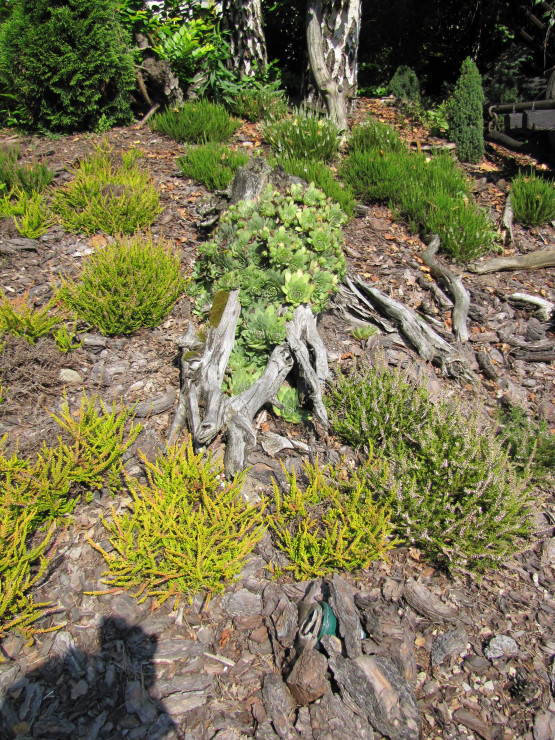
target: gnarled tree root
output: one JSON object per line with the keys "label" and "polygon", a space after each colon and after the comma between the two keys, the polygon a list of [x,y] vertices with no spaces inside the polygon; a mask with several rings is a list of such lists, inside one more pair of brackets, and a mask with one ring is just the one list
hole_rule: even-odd
{"label": "gnarled tree root", "polygon": [[482,263],[473,263],[468,265],[468,270],[477,274],[484,274],[501,271],[514,271],[528,269],[539,269],[547,267],[555,267],[555,249],[532,252],[521,256],[495,258]]}
{"label": "gnarled tree root", "polygon": [[425,265],[429,267],[432,275],[437,281],[444,284],[453,298],[454,304],[452,315],[453,330],[457,341],[464,342],[468,341],[469,335],[468,336],[467,320],[470,303],[470,297],[468,292],[464,287],[461,276],[457,276],[449,269],[443,266],[435,259],[435,255],[440,245],[440,237],[434,234],[428,246],[421,256]]}
{"label": "gnarled tree root", "polygon": [[305,305],[297,307],[286,327],[286,340],[274,348],[262,376],[248,389],[236,396],[228,397],[221,390],[229,358],[233,349],[240,308],[237,291],[231,291],[220,321],[217,327],[208,329],[206,340],[203,344],[190,323],[187,333],[178,341],[180,352],[180,391],[178,405],[168,437],[169,443],[173,443],[186,423],[197,447],[207,445],[222,431],[226,434],[226,448],[224,456],[225,476],[231,477],[244,469],[249,452],[257,442],[253,421],[256,414],[266,403],[277,403],[276,396],[286,377],[295,365],[308,390],[316,419],[327,429],[328,419],[322,396],[322,384],[329,376],[326,350],[317,330],[315,318],[310,307]]}
{"label": "gnarled tree root", "polygon": [[353,311],[363,316],[366,309],[369,320],[375,321],[373,314],[379,314],[387,316],[386,325],[395,324],[412,347],[417,351],[421,358],[439,365],[447,376],[472,381],[476,379],[475,375],[468,367],[467,361],[459,354],[455,348],[442,338],[420,317],[414,311],[366,283],[356,275],[347,275],[345,282],[346,286],[341,290],[341,300],[345,311]]}

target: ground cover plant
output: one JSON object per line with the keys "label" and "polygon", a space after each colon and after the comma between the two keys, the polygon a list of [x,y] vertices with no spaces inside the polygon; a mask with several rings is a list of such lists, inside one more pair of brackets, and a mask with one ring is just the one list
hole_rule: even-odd
{"label": "ground cover plant", "polygon": [[515,218],[524,225],[531,226],[537,226],[555,219],[555,187],[553,181],[544,179],[536,176],[535,172],[531,171],[528,175],[520,172],[517,177],[513,180],[511,190],[511,203]]}
{"label": "ground cover plant", "polygon": [[306,109],[298,109],[289,116],[266,122],[263,131],[264,136],[276,156],[294,159],[303,159],[329,162],[337,153],[340,142],[340,132],[337,126],[328,118],[323,117]]}
{"label": "ground cover plant", "polygon": [[161,603],[172,597],[191,597],[201,589],[211,593],[223,591],[227,583],[240,572],[245,559],[265,532],[264,502],[255,506],[244,503],[240,495],[244,473],[222,486],[222,465],[195,453],[190,440],[181,446],[168,448],[165,455],[159,455],[153,464],[144,460],[148,482],[144,486],[133,480],[128,483],[134,502],[130,512],[119,516],[112,510],[112,521],[103,520],[115,552],[107,553],[97,544],[90,542],[104,557],[108,565],[105,581],[112,587],[116,586],[135,590],[134,595],[142,601],[152,595]]}
{"label": "ground cover plant", "polygon": [[214,142],[222,143],[228,140],[241,124],[240,120],[232,117],[223,105],[211,102],[205,98],[195,101],[187,102],[178,110],[168,110],[155,116],[151,124],[152,130],[164,134],[177,141],[195,144],[199,143]]}
{"label": "ground cover plant", "polygon": [[303,580],[321,577],[338,569],[350,571],[368,567],[371,561],[380,558],[386,559],[386,553],[398,543],[392,535],[393,528],[389,521],[390,515],[389,505],[377,503],[371,490],[355,470],[349,473],[343,466],[321,466],[317,459],[314,464],[305,463],[303,473],[309,479],[305,488],[300,487],[294,471],[290,474],[283,468],[287,483],[286,491],[282,492],[276,482],[273,483],[275,510],[269,520],[277,545],[287,556],[290,563],[285,569],[293,572],[296,579]]}
{"label": "ground cover plant", "polygon": [[112,490],[121,487],[122,455],[135,441],[142,427],[131,422],[132,409],[116,408],[115,402],[110,410],[95,398],[83,395],[79,410],[74,415],[65,400],[58,415],[52,415],[62,430],[56,447],[48,447],[45,443],[34,459],[21,458],[17,452],[7,453],[7,435],[0,444],[0,638],[8,631],[16,629],[26,635],[33,633],[32,624],[47,613],[48,604],[35,602],[30,591],[45,575],[53,553],[48,551],[56,525],[69,520],[81,494],[108,485]]}
{"label": "ground cover plant", "polygon": [[52,209],[60,218],[65,229],[70,232],[92,234],[100,230],[108,234],[130,234],[150,226],[162,210],[160,206],[158,193],[148,171],[137,166],[137,151],[124,152],[120,161],[115,157],[111,148],[104,142],[97,147],[94,153],[79,163],[73,180],[55,191],[52,202]]}
{"label": "ground cover plant", "polygon": [[52,224],[54,220],[43,193],[37,191],[27,192],[16,187],[0,199],[0,217],[13,217],[14,224],[18,232],[25,238],[36,239],[43,235]]}
{"label": "ground cover plant", "polygon": [[495,234],[487,216],[470,198],[470,187],[464,175],[447,152],[434,153],[430,158],[418,152],[411,152],[394,130],[376,121],[370,121],[353,130],[350,142],[350,151],[341,169],[342,178],[352,187],[355,194],[365,200],[378,200],[388,202],[398,216],[407,218],[413,231],[422,230],[440,235],[441,250],[457,260],[465,261],[481,255],[492,245]]}
{"label": "ground cover plant", "polygon": [[52,302],[36,310],[29,302],[27,293],[9,300],[4,294],[0,292],[0,336],[7,333],[23,338],[31,344],[35,343],[38,338],[52,333],[54,328],[60,323],[60,317],[52,313],[56,303]]}
{"label": "ground cover plant", "polygon": [[54,4],[41,0],[17,0],[11,5],[11,12],[0,33],[0,75],[11,96],[9,106],[17,109],[20,124],[28,129],[43,131],[73,132],[77,130],[94,130],[102,114],[113,124],[128,124],[132,119],[130,101],[136,82],[133,58],[126,36],[117,19],[115,0],[74,0],[70,2]]}
{"label": "ground cover plant", "polygon": [[260,81],[255,78],[249,78],[242,83],[237,85],[238,88],[232,100],[228,105],[232,113],[251,122],[255,122],[271,118],[278,119],[285,115],[287,111],[287,105],[283,90],[280,90],[279,81],[269,82]]}
{"label": "ground cover plant", "polygon": [[18,164],[19,147],[11,147],[6,150],[0,150],[0,183],[3,183],[9,192],[17,188],[30,195],[35,191],[43,191],[52,181],[55,175],[42,163],[36,163],[25,165]]}
{"label": "ground cover plant", "polygon": [[329,166],[320,161],[308,159],[281,156],[274,159],[275,163],[281,165],[287,173],[302,178],[308,183],[312,183],[329,197],[339,204],[344,212],[350,218],[354,216],[355,200],[351,187],[340,183],[335,177],[333,172]]}
{"label": "ground cover plant", "polygon": [[180,258],[167,244],[160,242],[155,244],[151,237],[138,236],[127,238],[119,237],[112,244],[98,250],[85,260],[81,273],[77,279],[63,278],[58,295],[59,301],[79,318],[96,327],[105,335],[128,334],[142,327],[153,328],[160,324],[184,290],[185,282],[180,273]]}
{"label": "ground cover plant", "polygon": [[231,183],[238,168],[247,164],[249,157],[244,151],[235,151],[215,142],[210,142],[199,146],[189,148],[183,157],[178,158],[177,163],[185,177],[189,177],[204,184],[209,190],[224,189]]}
{"label": "ground cover plant", "polygon": [[555,474],[555,435],[550,433],[547,422],[543,419],[530,419],[523,410],[517,407],[512,407],[508,409],[502,409],[499,414],[499,426],[498,434],[515,467],[522,470],[529,470],[533,480],[539,483],[547,483]]}
{"label": "ground cover plant", "polygon": [[214,297],[219,292],[239,288],[242,307],[242,320],[238,329],[235,348],[230,359],[231,372],[241,374],[241,383],[256,380],[253,370],[264,367],[271,350],[285,338],[285,324],[294,307],[310,302],[315,312],[322,312],[345,273],[345,261],[342,251],[343,239],[341,229],[346,217],[341,208],[313,186],[294,185],[285,195],[269,186],[257,202],[250,201],[231,206],[221,219],[221,224],[212,241],[203,244],[193,270],[193,279],[189,289],[196,298],[201,315],[207,316]]}
{"label": "ground cover plant", "polygon": [[479,571],[496,564],[530,545],[530,538],[534,530],[533,513],[538,502],[530,487],[527,473],[515,469],[494,430],[486,425],[479,415],[448,401],[432,403],[428,393],[401,372],[392,372],[384,367],[367,368],[361,367],[348,376],[339,375],[329,391],[328,404],[332,425],[339,437],[353,446],[367,451],[367,462],[360,474],[376,499],[390,504],[395,534],[407,542],[417,546],[430,558],[447,568]]}

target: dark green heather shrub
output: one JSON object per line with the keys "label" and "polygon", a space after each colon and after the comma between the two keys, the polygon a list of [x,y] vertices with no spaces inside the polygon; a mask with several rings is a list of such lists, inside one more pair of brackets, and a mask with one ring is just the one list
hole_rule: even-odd
{"label": "dark green heather shrub", "polygon": [[340,170],[341,176],[351,187],[355,195],[366,201],[377,200],[385,201],[401,217],[408,219],[411,229],[416,232],[422,230],[438,234],[441,242],[441,250],[457,260],[464,261],[483,254],[492,245],[494,233],[486,213],[471,200],[469,185],[463,172],[447,152],[432,153],[430,157],[410,150],[393,129],[378,122],[370,120],[365,124],[354,129],[350,141],[350,151]]}
{"label": "dark green heather shrub", "polygon": [[415,71],[406,65],[402,65],[398,67],[389,84],[389,93],[401,101],[407,101],[418,102],[420,99],[420,86]]}
{"label": "dark green heather shrub", "polygon": [[225,188],[231,183],[238,168],[247,164],[249,158],[245,151],[234,151],[223,145],[213,142],[209,142],[205,144],[189,148],[184,156],[178,158],[177,164],[184,175],[204,184],[210,190],[220,190]]}
{"label": "dark green heather shrub", "polygon": [[128,46],[128,40],[118,20],[115,0],[68,0],[52,3],[45,0],[16,0],[10,18],[3,29],[0,39],[0,66],[2,77],[10,80],[10,90],[25,118],[25,125],[28,129],[67,132],[79,130],[94,130],[102,116],[113,124],[125,124],[131,121],[130,97],[136,83],[133,58]]}
{"label": "dark green heather shrub", "polygon": [[204,98],[196,101],[187,102],[179,110],[169,110],[156,115],[151,124],[152,130],[162,133],[177,141],[191,143],[216,142],[224,142],[228,140],[241,124],[240,120],[232,117],[228,111],[222,105],[211,102]]}
{"label": "dark green heather shrub", "polygon": [[484,155],[483,114],[483,108],[485,100],[480,73],[472,60],[468,57],[462,64],[461,73],[452,96],[448,102],[449,136],[457,146],[457,155],[459,160],[471,163],[478,163]]}
{"label": "dark green heather shrub", "polygon": [[555,188],[553,181],[538,178],[532,170],[529,175],[525,175],[521,172],[513,181],[511,191],[511,199],[513,210],[516,220],[526,225],[535,226],[545,223],[555,218]]}

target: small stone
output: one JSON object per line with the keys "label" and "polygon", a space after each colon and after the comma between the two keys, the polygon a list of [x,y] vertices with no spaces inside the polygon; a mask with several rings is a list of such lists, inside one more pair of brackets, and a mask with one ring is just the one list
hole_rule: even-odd
{"label": "small stone", "polygon": [[68,368],[62,368],[59,373],[59,380],[64,383],[78,384],[83,382],[83,377],[76,371],[72,369]]}
{"label": "small stone", "polygon": [[483,688],[486,693],[494,693],[495,689],[495,686],[492,680],[489,680],[484,683]]}
{"label": "small stone", "polygon": [[490,660],[503,657],[513,657],[517,655],[519,651],[518,645],[514,639],[505,635],[499,635],[491,639],[484,651],[484,655]]}
{"label": "small stone", "polygon": [[83,678],[76,683],[76,684],[72,686],[71,691],[71,699],[75,700],[81,697],[85,696],[89,689],[87,682]]}
{"label": "small stone", "polygon": [[448,631],[434,639],[431,649],[431,661],[433,666],[437,666],[441,664],[445,658],[456,653],[462,652],[466,647],[468,640],[468,635],[463,629],[454,629]]}
{"label": "small stone", "polygon": [[262,610],[262,601],[260,595],[251,592],[243,588],[235,593],[227,595],[222,598],[222,606],[231,617],[236,617],[251,616],[254,614],[260,614]]}

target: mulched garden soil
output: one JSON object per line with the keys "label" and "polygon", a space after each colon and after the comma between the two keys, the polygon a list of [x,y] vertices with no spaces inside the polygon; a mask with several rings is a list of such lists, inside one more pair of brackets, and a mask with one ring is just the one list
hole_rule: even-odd
{"label": "mulched garden soil", "polygon": [[[307,585],[284,578],[273,581],[265,566],[275,553],[266,538],[236,581],[221,596],[159,606],[149,598],[143,603],[103,583],[104,562],[89,540],[111,549],[100,516],[124,510],[130,499],[98,491],[91,502],[78,505],[71,525],[58,533],[54,565],[34,596],[55,606],[30,644],[14,633],[1,643],[0,702],[1,738],[102,739],[183,738],[231,740],[248,737],[340,738],[341,732],[327,735],[310,725],[308,708],[293,711],[283,727],[272,716],[261,689],[265,675],[276,671],[275,645],[269,632],[268,593],[277,587],[285,602],[301,600]],[[353,589],[371,595],[382,621],[372,638],[375,652],[386,651],[402,634],[414,664],[413,686],[422,716],[422,738],[545,740],[555,737],[555,541],[553,534],[555,499],[551,490],[539,523],[546,535],[534,548],[479,579],[471,575],[451,577],[433,568],[415,548],[401,548],[365,571],[344,576]],[[93,330],[84,334],[84,347],[65,355],[57,351],[52,340],[44,338],[33,347],[9,337],[0,356],[0,370],[7,399],[0,407],[0,433],[27,455],[57,433],[49,412],[59,410],[65,393],[71,408],[78,407],[82,393],[148,404],[163,397],[155,413],[141,420],[145,427],[126,461],[129,474],[142,476],[139,449],[151,459],[164,442],[171,422],[179,385],[175,343],[191,319],[191,302],[184,296],[159,328],[139,331],[128,337],[104,338]],[[513,347],[502,339],[508,335],[528,341],[555,338],[553,329],[537,320],[532,309],[516,309],[506,298],[517,291],[555,301],[555,268],[479,276],[463,272],[464,283],[471,294],[470,347],[487,353],[498,379],[483,379],[480,388],[459,385],[419,359],[398,334],[377,334],[365,343],[353,339],[350,327],[330,310],[319,323],[331,364],[348,369],[357,359],[380,352],[391,366],[411,368],[434,394],[466,398],[492,415],[501,403],[516,404],[543,417],[555,433],[555,364],[515,359]],[[382,291],[434,320],[434,327],[452,339],[450,313],[439,311],[425,287],[429,270],[420,261],[424,244],[383,205],[374,205],[353,220],[344,231],[349,266]],[[151,229],[155,240],[167,239],[180,249],[184,274],[189,274],[201,240],[194,205],[206,194],[203,187],[180,176],[175,162],[184,147],[148,129],[135,127],[112,129],[105,137],[116,151],[139,147],[158,187],[164,210]],[[26,250],[0,258],[0,284],[7,297],[28,294],[38,307],[48,301],[58,274],[76,275],[86,255],[110,241],[103,233],[90,237],[68,234],[57,225]],[[483,164],[464,168],[475,183],[475,195],[499,223],[511,175],[528,159],[490,144]],[[96,134],[57,138],[19,138],[22,161],[43,160],[56,174],[54,186],[70,180],[72,168],[102,139]],[[318,438],[311,425],[293,427],[263,411],[258,429],[305,442],[324,460],[336,461],[348,451],[334,437]],[[287,449],[271,456],[259,445],[252,457],[247,485],[252,495],[268,491],[282,461],[289,470],[302,462],[303,451]],[[432,619],[410,606],[402,593],[412,577],[456,611],[456,625]],[[384,102],[367,100],[359,102],[356,118],[369,112],[401,125],[404,137],[418,147],[435,141]],[[531,231],[516,225],[514,254],[555,245],[555,232],[551,224]],[[233,140],[254,151],[264,149],[259,127],[245,124]],[[6,244],[19,237],[8,220],[0,223],[0,239]],[[17,139],[4,133],[0,146]]]}

